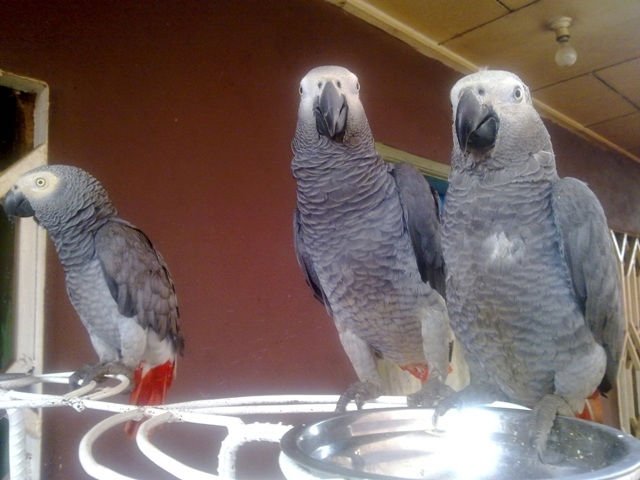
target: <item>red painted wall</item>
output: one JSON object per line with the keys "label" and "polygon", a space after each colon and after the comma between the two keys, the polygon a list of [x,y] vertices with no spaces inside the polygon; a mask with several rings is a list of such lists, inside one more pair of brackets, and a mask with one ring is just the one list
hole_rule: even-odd
{"label": "red painted wall", "polygon": [[[169,401],[274,393],[338,393],[355,379],[329,318],[307,289],[294,258],[290,227],[296,187],[290,175],[290,142],[295,124],[299,80],[313,65],[342,64],[360,75],[361,95],[377,140],[447,164],[451,145],[449,91],[459,74],[321,0],[137,2],[65,2],[8,0],[0,17],[0,68],[44,80],[51,86],[50,162],[83,166],[103,181],[123,217],[143,228],[162,252],[172,271],[179,297],[187,349]],[[588,179],[601,197],[615,227],[640,232],[640,218],[631,208],[639,204],[640,165],[595,147],[557,127],[551,125],[560,171]],[[60,267],[51,248],[47,277],[46,371],[72,370],[95,359],[87,338],[66,297]],[[80,437],[104,414],[79,414],[69,409],[46,413],[44,477],[50,479],[85,478],[75,452]],[[158,432],[155,438],[188,463],[206,468],[216,461],[209,430],[180,424]],[[146,478],[170,478],[133,456],[134,446],[117,432],[98,444],[99,457],[112,465],[127,465],[126,472]],[[269,468],[255,460],[253,477],[264,478]]]}

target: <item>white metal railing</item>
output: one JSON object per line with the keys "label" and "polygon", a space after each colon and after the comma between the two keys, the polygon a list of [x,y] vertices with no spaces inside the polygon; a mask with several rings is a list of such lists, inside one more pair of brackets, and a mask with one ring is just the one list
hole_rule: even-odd
{"label": "white metal railing", "polygon": [[[25,431],[24,413],[30,409],[70,407],[81,413],[85,409],[106,411],[114,414],[94,425],[83,437],[79,446],[79,460],[85,471],[94,478],[108,480],[132,480],[133,478],[97,462],[93,454],[93,446],[96,440],[109,430],[128,421],[142,421],[136,433],[136,443],[141,453],[158,466],[180,479],[236,479],[236,454],[242,445],[254,442],[279,443],[282,435],[292,427],[280,422],[285,415],[296,413],[329,413],[334,411],[338,395],[280,395],[245,397],[202,400],[149,407],[141,407],[111,402],[104,400],[121,392],[128,388],[129,380],[123,376],[113,377],[106,386],[92,382],[86,386],[64,395],[57,395],[34,393],[17,390],[40,382],[55,383],[67,383],[70,372],[55,374],[7,378],[0,376],[0,410],[7,410],[10,421],[10,471],[12,480],[30,480],[27,464],[28,455],[24,447]],[[185,464],[162,451],[150,441],[150,432],[161,425],[174,422],[185,422],[226,428],[227,434],[220,444],[217,472],[205,472]],[[380,397],[377,401],[367,403],[364,408],[376,408],[406,406],[406,396],[393,397]],[[253,415],[272,418],[274,422],[260,422],[248,423],[243,419]],[[296,469],[296,465],[286,465],[289,472]]]}

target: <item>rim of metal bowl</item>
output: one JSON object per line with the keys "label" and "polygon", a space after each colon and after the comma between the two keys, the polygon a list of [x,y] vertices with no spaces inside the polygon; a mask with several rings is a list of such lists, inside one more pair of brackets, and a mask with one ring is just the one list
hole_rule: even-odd
{"label": "rim of metal bowl", "polygon": [[[381,480],[407,480],[406,477],[401,477],[357,471],[328,462],[322,461],[312,457],[299,446],[298,440],[303,433],[311,428],[365,416],[372,416],[401,410],[405,415],[407,411],[426,412],[433,412],[433,409],[409,408],[401,408],[385,408],[355,411],[335,416],[310,424],[304,424],[294,427],[284,434],[280,442],[282,452],[297,465],[308,470],[319,478],[332,478],[336,476],[354,479]],[[594,471],[580,473],[564,477],[567,480],[640,480],[640,440],[626,433],[609,426],[579,419],[560,416],[560,422],[579,422],[618,439],[628,449],[622,460],[616,463]],[[508,412],[509,415],[523,415],[531,414],[531,410],[486,406],[473,407],[500,413]],[[519,480],[528,480],[524,478]]]}

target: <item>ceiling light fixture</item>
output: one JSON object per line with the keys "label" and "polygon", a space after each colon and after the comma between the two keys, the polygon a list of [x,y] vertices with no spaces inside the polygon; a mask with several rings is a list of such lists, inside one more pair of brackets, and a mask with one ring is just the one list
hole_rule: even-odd
{"label": "ceiling light fixture", "polygon": [[569,42],[570,37],[569,28],[572,22],[572,17],[561,16],[553,19],[547,24],[550,29],[555,31],[557,44],[558,43],[559,47],[555,55],[555,61],[558,66],[565,67],[573,65],[577,59],[577,52]]}

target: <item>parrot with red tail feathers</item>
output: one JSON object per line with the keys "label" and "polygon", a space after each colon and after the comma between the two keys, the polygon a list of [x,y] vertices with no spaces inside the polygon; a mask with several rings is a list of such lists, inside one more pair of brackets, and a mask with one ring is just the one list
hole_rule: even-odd
{"label": "parrot with red tail feathers", "polygon": [[37,223],[46,229],[55,246],[64,271],[69,298],[88,333],[100,361],[95,365],[86,365],[71,376],[72,387],[109,374],[125,374],[134,381],[130,401],[138,405],[162,404],[176,373],[177,356],[183,354],[184,342],[179,323],[179,311],[174,286],[165,261],[142,231],[119,217],[104,188],[92,175],[77,167],[62,165],[51,165],[37,168],[24,174],[3,198],[3,207],[8,217],[33,217]]}
{"label": "parrot with red tail feathers", "polygon": [[605,393],[614,386],[623,349],[625,324],[616,258],[604,210],[590,187],[575,178],[559,178],[550,134],[534,106],[529,87],[516,75],[506,71],[483,70],[461,78],[451,89],[453,149],[442,235],[443,252],[447,268],[446,287],[451,326],[470,366],[470,386],[442,400],[435,412],[440,415],[450,408],[502,400],[533,408],[531,440],[541,460],[554,463],[558,454],[546,446],[557,415],[573,415],[583,411],[585,400],[597,391]]}
{"label": "parrot with red tail feathers", "polygon": [[298,262],[309,285],[333,318],[341,343],[359,378],[340,397],[335,410],[343,412],[352,400],[358,408],[366,401],[391,392],[390,383],[401,376],[381,374],[381,359],[419,379],[423,383],[407,400],[412,405],[431,406],[451,390],[445,382],[448,376],[450,335],[444,293],[444,264],[442,258],[437,195],[418,171],[409,164],[390,165],[376,152],[374,139],[360,97],[360,86],[357,76],[347,69],[339,66],[321,66],[310,70],[300,82],[298,119],[292,145],[294,156],[291,166],[296,183],[297,203],[294,215],[294,244]]}

